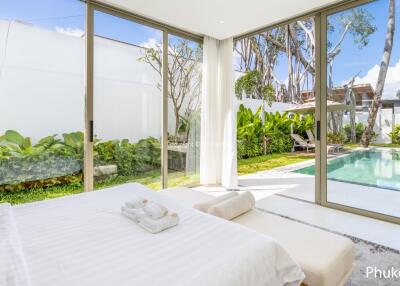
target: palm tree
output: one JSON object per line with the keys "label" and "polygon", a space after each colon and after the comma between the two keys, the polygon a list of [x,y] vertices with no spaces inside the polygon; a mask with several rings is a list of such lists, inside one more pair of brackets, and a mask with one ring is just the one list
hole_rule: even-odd
{"label": "palm tree", "polygon": [[383,55],[374,96],[369,112],[368,121],[362,136],[361,141],[363,147],[368,147],[370,143],[372,135],[373,127],[374,127],[384,87],[388,68],[390,61],[391,54],[393,45],[393,40],[395,28],[395,0],[390,0],[389,7],[389,14]]}

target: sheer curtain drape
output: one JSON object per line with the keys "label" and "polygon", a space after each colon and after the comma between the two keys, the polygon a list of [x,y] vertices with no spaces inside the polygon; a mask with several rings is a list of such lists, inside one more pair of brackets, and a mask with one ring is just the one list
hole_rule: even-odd
{"label": "sheer curtain drape", "polygon": [[233,39],[229,38],[225,40],[218,40],[205,36],[203,50],[203,71],[202,94],[202,116],[200,164],[200,183],[206,185],[221,185],[228,188],[233,188],[237,186],[236,132],[236,117],[234,87],[233,58]]}

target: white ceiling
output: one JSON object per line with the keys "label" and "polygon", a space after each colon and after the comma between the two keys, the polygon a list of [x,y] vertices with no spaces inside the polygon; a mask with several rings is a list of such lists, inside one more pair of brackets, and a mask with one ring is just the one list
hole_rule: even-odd
{"label": "white ceiling", "polygon": [[337,0],[100,0],[103,2],[160,22],[166,24],[191,32],[198,34],[211,36],[219,39],[223,39],[245,33],[307,12],[339,1]]}

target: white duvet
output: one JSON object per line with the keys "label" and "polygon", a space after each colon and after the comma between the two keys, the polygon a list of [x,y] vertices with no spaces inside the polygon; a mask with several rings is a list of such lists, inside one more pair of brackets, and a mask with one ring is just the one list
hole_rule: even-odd
{"label": "white duvet", "polygon": [[[73,286],[77,285],[116,286],[156,285],[171,286],[177,285],[192,286],[218,286],[299,285],[304,275],[298,266],[280,245],[266,236],[260,234],[236,224],[179,205],[164,195],[150,190],[138,184],[127,184],[105,190],[41,202],[12,207],[19,235],[21,249],[13,254],[0,249],[0,255],[20,255],[20,265],[26,265],[27,271],[23,273],[33,286]],[[157,234],[150,234],[120,214],[120,206],[134,194],[138,194],[165,205],[169,209],[178,213],[180,217],[180,225]],[[8,247],[3,242],[0,247]]]}

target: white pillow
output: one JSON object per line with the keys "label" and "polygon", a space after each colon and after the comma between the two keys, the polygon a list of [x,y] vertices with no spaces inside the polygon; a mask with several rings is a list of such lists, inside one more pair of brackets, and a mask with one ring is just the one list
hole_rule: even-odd
{"label": "white pillow", "polygon": [[204,202],[193,205],[193,207],[203,212],[205,212],[207,213],[209,208],[213,205],[217,204],[233,197],[238,196],[238,193],[234,192],[236,191],[232,191],[224,195],[213,198]]}
{"label": "white pillow", "polygon": [[208,210],[208,213],[225,219],[230,220],[243,214],[251,210],[255,207],[255,201],[254,197],[251,192],[246,192],[211,206]]}

